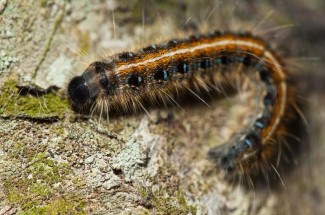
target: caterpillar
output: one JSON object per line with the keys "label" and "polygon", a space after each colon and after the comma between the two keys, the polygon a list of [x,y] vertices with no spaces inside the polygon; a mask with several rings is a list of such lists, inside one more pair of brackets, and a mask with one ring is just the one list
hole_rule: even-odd
{"label": "caterpillar", "polygon": [[[288,96],[291,92],[288,88],[287,71],[281,60],[273,50],[261,39],[246,32],[235,33],[231,32],[214,31],[206,34],[197,34],[181,39],[173,39],[162,44],[148,46],[136,52],[123,52],[108,58],[91,63],[82,75],[74,77],[69,83],[67,89],[68,99],[73,110],[78,113],[85,114],[102,113],[119,112],[126,113],[142,109],[146,111],[145,107],[147,103],[156,104],[170,102],[176,102],[174,97],[185,92],[189,92],[200,98],[196,92],[201,90],[220,89],[220,80],[226,83],[231,81],[231,76],[235,74],[241,76],[256,76],[264,89],[260,91],[263,95],[262,112],[258,113],[251,127],[237,133],[231,140],[219,147],[210,149],[208,155],[215,163],[218,168],[230,173],[239,173],[247,174],[264,170],[264,164],[270,163],[277,151],[279,144],[278,137],[284,133],[284,127],[285,115],[288,110]],[[240,66],[240,71],[227,69],[232,65]]]}

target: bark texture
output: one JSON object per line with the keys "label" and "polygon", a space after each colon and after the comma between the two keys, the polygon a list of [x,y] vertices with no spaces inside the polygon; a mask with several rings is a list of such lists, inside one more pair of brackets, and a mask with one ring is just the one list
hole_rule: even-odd
{"label": "bark texture", "polygon": [[[325,4],[322,0],[268,1],[224,1],[202,0],[156,1],[70,0],[46,0],[12,1],[0,0],[0,214],[201,214],[320,214],[324,213],[325,179],[324,171],[325,157],[325,101],[323,96],[325,83],[323,71],[324,46],[325,26],[322,20],[325,10]],[[116,117],[108,121],[93,119],[77,118],[69,108],[65,94],[66,84],[73,75],[80,74],[92,60],[109,55],[117,50],[127,50],[131,47],[139,47],[175,36],[183,35],[198,28],[208,31],[220,28],[233,30],[244,29],[254,29],[265,38],[269,38],[284,56],[294,56],[286,59],[295,84],[303,98],[302,109],[309,123],[303,127],[307,132],[300,136],[301,153],[292,155],[290,170],[280,172],[284,186],[279,182],[271,186],[261,179],[262,186],[250,187],[234,186],[224,179],[207,158],[206,154],[209,148],[225,142],[231,134],[239,130],[248,113],[254,114],[254,102],[248,105],[240,100],[239,96],[232,96],[226,99],[211,99],[209,108],[198,101],[190,105],[184,105],[183,109],[173,107],[150,110],[150,116],[143,114]]]}

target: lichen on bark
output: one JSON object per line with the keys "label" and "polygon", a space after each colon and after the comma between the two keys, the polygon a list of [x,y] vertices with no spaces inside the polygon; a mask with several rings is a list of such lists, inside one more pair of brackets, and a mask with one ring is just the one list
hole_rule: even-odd
{"label": "lichen on bark", "polygon": [[[300,27],[293,29],[292,45],[281,43],[296,55],[300,53],[299,47],[304,47],[306,55],[310,54],[321,55],[323,41],[315,39],[309,41],[303,32],[308,31],[311,36],[325,32],[324,28],[309,16],[297,17],[292,10],[315,16],[324,12],[324,4],[320,1],[300,1],[295,4],[263,1],[250,4],[234,1],[220,3],[208,0],[192,1],[114,1],[58,0],[0,1],[0,147],[0,214],[199,214],[322,214],[324,195],[322,164],[325,156],[316,152],[324,149],[324,116],[322,90],[321,65],[315,65],[311,74],[302,69],[300,74],[292,73],[297,78],[299,86],[315,103],[307,112],[312,137],[302,137],[302,142],[315,142],[309,150],[296,159],[298,165],[289,173],[282,175],[286,189],[280,186],[249,189],[233,186],[221,176],[212,163],[207,160],[206,154],[209,148],[222,143],[234,132],[240,128],[243,114],[254,106],[241,103],[238,96],[211,101],[211,109],[198,102],[181,110],[173,107],[150,110],[150,117],[144,113],[113,118],[108,121],[91,118],[78,117],[70,110],[65,93],[66,84],[73,75],[80,74],[94,56],[104,57],[115,51],[143,45],[170,37],[171,32],[192,31],[200,27],[208,29],[220,27],[234,29],[254,29],[262,19],[265,32],[282,25],[299,22],[303,23]],[[21,87],[43,93],[20,93]],[[272,8],[276,14],[275,18],[264,17]],[[317,83],[315,88],[311,87],[312,82]]]}

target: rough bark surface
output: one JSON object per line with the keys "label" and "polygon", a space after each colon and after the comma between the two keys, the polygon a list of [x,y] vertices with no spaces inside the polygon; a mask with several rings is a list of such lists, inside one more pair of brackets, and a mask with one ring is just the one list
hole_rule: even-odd
{"label": "rough bark surface", "polygon": [[[38,0],[20,1],[0,1],[0,214],[205,214],[320,214],[324,213],[325,179],[324,173],[325,155],[325,101],[323,96],[325,79],[322,73],[325,41],[325,26],[323,20],[325,5],[322,0],[269,1],[214,1],[210,0],[190,1],[132,1],[95,0],[91,1]],[[304,127],[308,134],[300,135],[302,152],[293,156],[291,170],[280,172],[284,187],[280,181],[274,185],[267,184],[265,179],[261,181],[262,186],[247,188],[232,185],[223,178],[206,156],[208,149],[224,142],[242,126],[240,122],[245,121],[248,113],[254,114],[254,102],[248,105],[235,95],[225,99],[210,100],[211,109],[198,101],[191,105],[184,105],[183,109],[170,107],[150,111],[150,116],[143,114],[115,117],[108,122],[104,120],[79,118],[69,109],[65,94],[66,83],[73,75],[80,74],[93,59],[109,55],[117,50],[125,50],[142,46],[192,31],[196,29],[212,30],[220,28],[233,30],[244,29],[254,29],[265,38],[272,38],[283,56],[294,56],[295,60],[286,58],[297,88],[304,99],[302,108],[308,122]],[[280,29],[291,24],[295,26]]]}

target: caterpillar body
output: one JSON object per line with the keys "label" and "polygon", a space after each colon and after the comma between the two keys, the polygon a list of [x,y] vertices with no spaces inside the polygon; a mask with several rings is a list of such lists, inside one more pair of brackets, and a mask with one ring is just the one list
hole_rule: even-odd
{"label": "caterpillar body", "polygon": [[279,145],[275,140],[281,131],[284,116],[287,110],[288,97],[287,72],[281,60],[267,45],[263,40],[248,33],[237,33],[216,31],[209,34],[195,35],[182,39],[174,39],[160,45],[151,45],[136,52],[124,52],[113,56],[109,58],[91,63],[82,75],[74,77],[68,85],[68,98],[73,110],[78,113],[89,114],[95,111],[108,114],[111,110],[124,113],[140,109],[144,109],[144,105],[148,103],[164,103],[168,101],[173,102],[175,96],[185,91],[194,93],[201,89],[218,88],[219,79],[223,79],[226,83],[232,71],[225,69],[231,65],[241,65],[242,68],[238,75],[246,76],[253,72],[264,87],[263,94],[263,109],[257,116],[252,126],[243,132],[237,134],[229,142],[220,147],[214,148],[209,151],[209,157],[216,162],[217,167],[230,173],[239,171],[245,174],[261,168],[261,163],[268,163],[277,151],[269,148]]}

